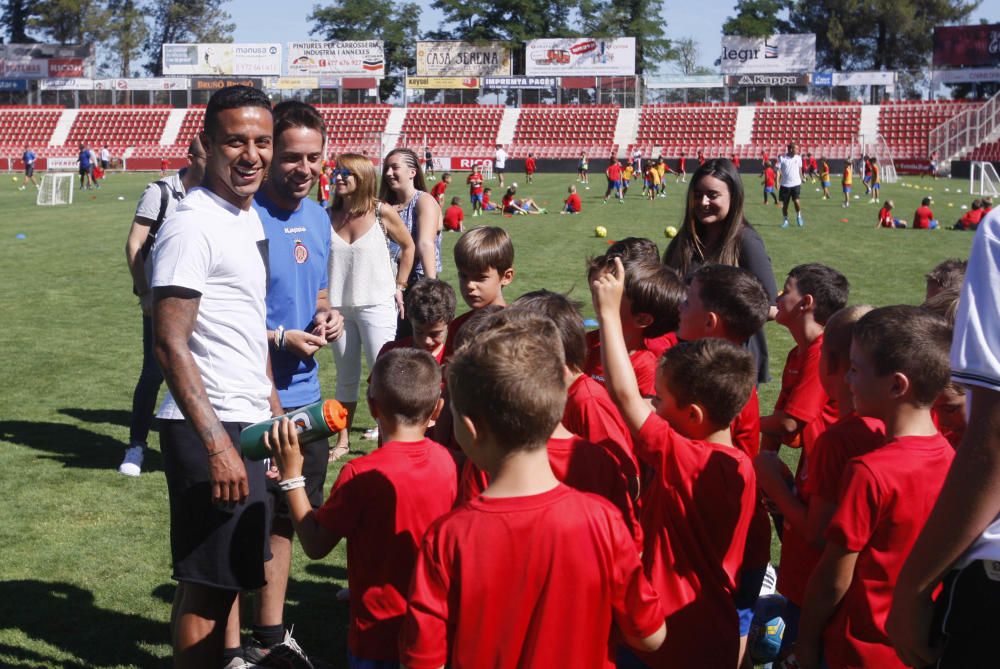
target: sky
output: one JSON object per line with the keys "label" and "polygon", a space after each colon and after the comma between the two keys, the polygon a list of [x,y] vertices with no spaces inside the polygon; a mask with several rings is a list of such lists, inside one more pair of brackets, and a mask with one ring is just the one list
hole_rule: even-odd
{"label": "sky", "polygon": [[[227,8],[237,26],[234,36],[236,42],[287,42],[308,40],[310,26],[307,17],[317,3],[313,0],[282,0],[280,12],[275,12],[274,0],[229,0]],[[734,13],[735,0],[697,0],[697,2],[665,2],[662,14],[667,22],[666,37],[676,39],[691,36],[699,43],[700,66],[710,67],[719,55],[722,22]],[[978,23],[982,17],[994,23],[1000,21],[1000,0],[984,0],[973,14],[970,23]],[[421,15],[420,29],[425,31],[436,28],[441,15],[426,6]],[[706,30],[706,24],[716,27]]]}

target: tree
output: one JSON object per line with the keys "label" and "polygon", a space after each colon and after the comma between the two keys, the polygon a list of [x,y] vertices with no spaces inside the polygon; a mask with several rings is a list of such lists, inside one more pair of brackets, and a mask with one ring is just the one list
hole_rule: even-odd
{"label": "tree", "polygon": [[566,37],[578,35],[570,26],[569,19],[570,13],[579,6],[578,0],[568,0],[564,3],[557,0],[498,0],[491,2],[484,0],[434,0],[432,6],[444,14],[443,26],[453,26],[449,29],[444,28],[429,35],[432,39],[456,39],[469,41],[494,40],[521,42],[542,37]]}
{"label": "tree", "polygon": [[108,13],[96,0],[47,0],[36,5],[36,15],[29,20],[29,27],[37,31],[49,40],[62,45],[75,44],[88,45],[102,41],[105,37]]}
{"label": "tree", "polygon": [[580,11],[582,21],[583,35],[599,37],[615,37],[632,36],[636,38],[636,73],[640,75],[654,72],[669,59],[671,42],[665,36],[666,21],[661,18],[663,3],[656,0],[626,0],[609,4],[592,0],[581,0]]}
{"label": "tree", "polygon": [[5,28],[5,32],[11,43],[25,43],[35,41],[28,37],[27,32],[30,20],[34,17],[37,11],[38,0],[7,0],[3,4],[3,10],[0,16],[0,22]]}
{"label": "tree", "polygon": [[787,21],[780,18],[780,14],[790,9],[794,0],[739,0],[735,7],[737,13],[735,17],[728,17],[723,26],[723,34],[729,35],[760,38],[789,32],[790,27]]}
{"label": "tree", "polygon": [[235,24],[231,22],[231,16],[221,8],[225,0],[152,0],[149,14],[153,20],[153,28],[146,43],[147,62],[145,67],[148,72],[156,77],[162,75],[162,45],[169,43],[202,42],[209,43],[220,43],[231,42]]}
{"label": "tree", "polygon": [[145,20],[145,13],[140,5],[133,0],[108,0],[108,11],[111,17],[108,25],[108,50],[117,61],[117,75],[121,77],[128,77],[133,74],[132,63],[142,54],[144,45],[149,35],[149,30]]}
{"label": "tree", "polygon": [[404,2],[398,3],[388,0],[338,0],[329,7],[315,6],[312,13],[308,18],[313,24],[310,34],[325,40],[383,40],[387,75],[380,83],[380,91],[382,99],[390,98],[399,88],[402,78],[415,64],[415,38],[418,34],[420,5]]}

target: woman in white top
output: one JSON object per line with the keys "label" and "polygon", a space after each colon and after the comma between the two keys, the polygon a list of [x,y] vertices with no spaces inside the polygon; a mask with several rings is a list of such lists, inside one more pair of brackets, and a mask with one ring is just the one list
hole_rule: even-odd
{"label": "woman in white top", "polygon": [[[369,370],[382,346],[395,338],[397,311],[403,315],[403,295],[414,261],[414,243],[400,217],[392,207],[383,205],[376,197],[377,173],[369,158],[356,154],[343,154],[337,157],[337,166],[333,173],[333,203],[329,211],[332,229],[329,263],[329,302],[344,316],[344,335],[332,345],[337,369],[336,399],[348,409],[348,429],[341,431],[332,455],[335,460],[349,451],[349,431],[358,401],[361,370],[361,349],[364,348]],[[390,239],[400,247],[397,266],[391,259],[389,248]]]}

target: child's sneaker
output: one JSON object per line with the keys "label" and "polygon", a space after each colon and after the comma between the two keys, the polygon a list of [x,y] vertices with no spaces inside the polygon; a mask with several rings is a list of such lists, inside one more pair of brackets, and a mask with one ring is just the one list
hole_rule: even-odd
{"label": "child's sneaker", "polygon": [[784,220],[780,227],[781,229],[785,229],[789,227],[789,221],[786,219],[784,219]]}
{"label": "child's sneaker", "polygon": [[141,445],[133,445],[126,449],[124,458],[118,469],[120,474],[132,477],[139,477],[141,473],[141,469],[144,459],[144,447]]}
{"label": "child's sneaker", "polygon": [[244,649],[244,658],[255,667],[266,667],[288,669],[315,669],[313,664],[292,636],[291,630],[287,630],[283,641],[269,648],[263,648],[256,640],[251,638],[251,644]]}
{"label": "child's sneaker", "polygon": [[797,224],[800,228],[804,226],[804,221],[800,213],[797,217]]}

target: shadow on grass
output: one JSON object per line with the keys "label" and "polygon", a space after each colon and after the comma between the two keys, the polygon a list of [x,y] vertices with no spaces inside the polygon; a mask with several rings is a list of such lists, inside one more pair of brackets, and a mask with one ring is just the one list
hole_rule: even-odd
{"label": "shadow on grass", "polygon": [[[0,439],[31,448],[44,453],[41,457],[58,460],[68,467],[91,469],[117,469],[121,461],[126,444],[118,440],[71,424],[61,423],[22,421],[0,421]],[[162,470],[162,459],[158,451],[148,450],[142,471]]]}
{"label": "shadow on grass", "polygon": [[85,667],[129,665],[141,667],[168,667],[168,660],[156,657],[141,646],[169,644],[169,631],[166,625],[138,616],[95,607],[93,593],[74,585],[30,580],[0,582],[0,625],[6,628],[17,629],[30,638],[45,643],[75,657],[78,661],[61,661],[41,656],[33,650],[0,645],[0,654],[26,662],[24,666],[69,667]]}
{"label": "shadow on grass", "polygon": [[346,567],[337,565],[314,562],[305,566],[305,571],[309,574],[318,577],[333,580],[343,581],[346,586],[348,575]]}
{"label": "shadow on grass", "polygon": [[129,427],[131,420],[131,412],[126,410],[113,409],[60,408],[58,413],[72,417],[83,422],[94,423],[102,423],[115,425],[125,427]]}

